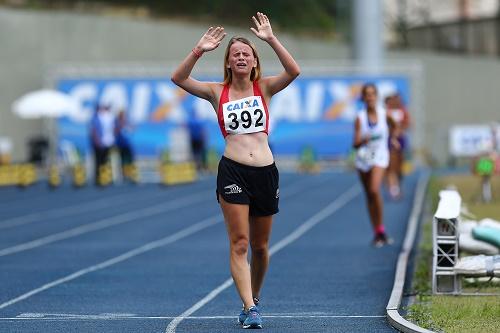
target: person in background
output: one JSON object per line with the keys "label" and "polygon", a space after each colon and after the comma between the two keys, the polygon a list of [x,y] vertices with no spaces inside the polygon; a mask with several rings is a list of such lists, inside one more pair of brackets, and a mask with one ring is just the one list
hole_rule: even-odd
{"label": "person in background", "polygon": [[[380,247],[392,243],[392,239],[386,233],[383,221],[383,200],[381,192],[381,186],[385,171],[389,163],[389,150],[387,142],[390,140],[390,133],[391,121],[384,108],[377,105],[377,89],[375,85],[371,83],[367,83],[362,87],[361,94],[361,98],[365,106],[358,114],[355,120],[355,124],[353,146],[356,150],[355,166],[358,172],[365,193],[370,219],[374,231],[373,246]],[[397,140],[391,138],[391,144],[397,145]]]}
{"label": "person in background", "polygon": [[[300,68],[291,55],[273,33],[270,22],[267,16],[259,12],[252,18],[255,25],[250,30],[273,49],[283,67],[283,71],[273,76],[261,77],[261,62],[254,44],[244,37],[234,37],[230,39],[224,57],[224,82],[202,82],[191,77],[192,70],[198,59],[206,52],[217,49],[225,35],[224,29],[220,27],[210,28],[174,72],[172,76],[172,81],[190,93],[210,102],[217,114],[220,129],[225,139],[225,149],[218,168],[216,194],[224,216],[228,234],[230,249],[230,266],[232,277],[243,304],[243,308],[238,319],[244,328],[263,328],[259,304],[260,292],[269,263],[269,241],[274,214],[278,213],[279,193],[279,174],[268,142],[269,111],[268,106],[272,96],[287,87],[300,73]],[[247,257],[249,244],[252,250],[250,266]]]}
{"label": "person in background", "polygon": [[187,125],[189,132],[191,149],[196,166],[197,170],[204,171],[208,170],[206,161],[207,155],[206,142],[207,138],[206,135],[206,131],[204,125],[196,116],[197,115],[192,114],[188,120]]}
{"label": "person in background", "polygon": [[401,197],[401,187],[400,183],[403,175],[404,155],[407,142],[406,132],[409,127],[410,121],[409,114],[406,108],[403,104],[399,94],[394,94],[396,95],[389,96],[386,105],[387,114],[393,125],[393,135],[398,142],[398,145],[393,145],[389,144],[390,152],[390,159],[387,171],[387,183],[391,198],[398,199]]}
{"label": "person in background", "polygon": [[130,141],[130,134],[131,128],[128,123],[125,110],[120,110],[116,118],[115,123],[114,131],[115,135],[115,142],[119,152],[120,156],[121,167],[122,173],[124,179],[130,181],[134,181],[131,173],[131,169],[134,164],[134,153],[132,145]]}
{"label": "person in background", "polygon": [[102,185],[101,179],[100,174],[101,176],[102,167],[108,163],[110,151],[115,143],[115,135],[114,131],[115,123],[115,117],[108,105],[97,105],[93,116],[90,123],[90,134],[91,144],[94,154],[95,174],[95,185]]}

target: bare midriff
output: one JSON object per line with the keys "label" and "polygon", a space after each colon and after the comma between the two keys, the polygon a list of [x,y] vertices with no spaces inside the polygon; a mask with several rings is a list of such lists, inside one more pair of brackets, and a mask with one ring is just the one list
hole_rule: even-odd
{"label": "bare midriff", "polygon": [[274,161],[273,155],[268,144],[268,135],[262,131],[257,133],[243,134],[229,135],[225,138],[226,142],[224,156],[239,163],[251,166],[266,166],[272,164]]}

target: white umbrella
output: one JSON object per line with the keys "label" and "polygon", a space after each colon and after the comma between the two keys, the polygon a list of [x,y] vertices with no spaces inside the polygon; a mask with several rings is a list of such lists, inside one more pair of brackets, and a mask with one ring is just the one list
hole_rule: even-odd
{"label": "white umbrella", "polygon": [[12,111],[20,117],[23,118],[55,118],[71,114],[78,114],[80,107],[79,102],[69,95],[55,90],[40,90],[31,92],[17,99],[12,105]]}
{"label": "white umbrella", "polygon": [[45,120],[47,128],[49,143],[49,162],[52,166],[56,162],[57,128],[55,122],[55,118],[72,114],[78,114],[80,109],[80,103],[69,95],[55,90],[38,90],[26,94],[15,101],[12,105],[12,111],[17,115],[22,118],[32,119],[41,118]]}

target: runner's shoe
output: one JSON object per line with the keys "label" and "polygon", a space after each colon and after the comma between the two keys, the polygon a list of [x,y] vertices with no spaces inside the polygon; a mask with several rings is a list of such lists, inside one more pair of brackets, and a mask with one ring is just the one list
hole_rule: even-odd
{"label": "runner's shoe", "polygon": [[251,306],[253,307],[250,307],[247,313],[247,317],[244,322],[243,324],[243,328],[246,329],[261,329],[262,327],[262,319],[259,311],[257,307],[255,306]]}
{"label": "runner's shoe", "polygon": [[394,185],[390,187],[389,192],[392,200],[399,200],[401,197],[401,191],[399,186],[398,185]]}
{"label": "runner's shoe", "polygon": [[381,238],[379,234],[376,234],[372,242],[372,244],[375,248],[379,248],[383,247],[385,243],[384,242],[382,238]]}
{"label": "runner's shoe", "polygon": [[379,237],[381,237],[384,243],[384,245],[390,245],[394,243],[394,240],[385,233],[384,233]]}
{"label": "runner's shoe", "polygon": [[[248,315],[245,309],[244,304],[243,307],[238,317],[238,321],[240,325],[244,325],[243,324]],[[255,297],[253,299],[255,307],[258,309],[259,301],[259,299]]]}
{"label": "runner's shoe", "polygon": [[246,319],[248,315],[247,312],[246,312],[244,307],[243,307],[238,317],[238,322],[240,325],[244,325],[243,324]]}
{"label": "runner's shoe", "polygon": [[380,233],[375,236],[373,241],[372,243],[374,247],[379,248],[384,246],[385,245],[389,245],[393,243],[394,242],[393,239],[388,236],[384,233]]}

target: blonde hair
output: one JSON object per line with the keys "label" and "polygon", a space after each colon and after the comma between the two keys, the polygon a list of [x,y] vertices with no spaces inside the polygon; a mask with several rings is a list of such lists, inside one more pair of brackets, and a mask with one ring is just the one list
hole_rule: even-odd
{"label": "blonde hair", "polygon": [[226,85],[232,83],[232,73],[231,69],[227,67],[227,64],[229,59],[229,55],[230,47],[236,42],[240,42],[247,45],[252,49],[253,55],[257,62],[256,67],[253,67],[250,76],[250,81],[258,81],[261,77],[261,70],[260,61],[255,45],[251,41],[246,38],[239,36],[235,36],[230,39],[225,52],[224,61],[224,79],[223,84]]}

